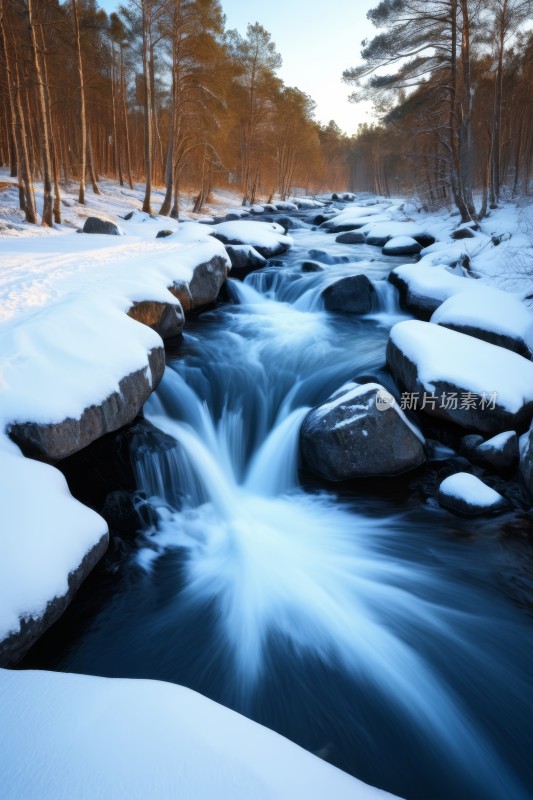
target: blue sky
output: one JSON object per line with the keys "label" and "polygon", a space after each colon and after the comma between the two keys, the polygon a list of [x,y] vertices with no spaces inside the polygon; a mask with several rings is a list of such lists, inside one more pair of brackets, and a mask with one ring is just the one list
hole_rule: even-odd
{"label": "blue sky", "polygon": [[[349,134],[355,132],[358,123],[370,120],[366,103],[358,106],[348,103],[349,87],[342,83],[341,76],[343,70],[358,62],[361,39],[372,36],[377,30],[366,20],[366,12],[377,4],[377,0],[334,0],[330,5],[323,0],[269,0],[262,2],[255,0],[222,0],[222,6],[227,18],[227,26],[245,33],[247,23],[258,21],[270,32],[283,59],[283,66],[279,74],[287,85],[296,86],[313,97],[317,105],[316,117],[324,123],[333,118]],[[114,0],[98,0],[99,4],[109,12],[120,4]]]}

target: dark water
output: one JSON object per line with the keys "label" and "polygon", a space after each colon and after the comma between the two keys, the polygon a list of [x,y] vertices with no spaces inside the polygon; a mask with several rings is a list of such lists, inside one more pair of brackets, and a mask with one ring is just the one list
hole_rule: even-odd
{"label": "dark water", "polygon": [[[365,319],[330,315],[321,308],[320,290],[335,277],[362,271],[379,282],[394,264],[373,247],[331,245],[326,234],[305,229],[295,231],[295,246],[280,266],[249,276],[244,285],[231,282],[232,302],[189,325],[177,359],[170,362],[164,380],[145,408],[148,417],[180,443],[173,452],[137,454],[138,483],[151,497],[160,517],[157,527],[132,543],[115,544],[106,563],[82,590],[68,614],[29,656],[24,665],[110,676],[147,677],[182,683],[268,726],[365,781],[408,798],[424,800],[520,800],[533,797],[531,616],[528,607],[533,571],[526,531],[512,515],[481,521],[458,520],[425,500],[416,488],[420,477],[368,482],[335,490],[303,482],[298,473],[298,430],[306,411],[358,374],[382,375],[388,330],[400,316],[391,286],[379,283],[379,308]],[[301,274],[298,263],[313,246],[354,257],[351,263],[328,267],[324,273]]]}

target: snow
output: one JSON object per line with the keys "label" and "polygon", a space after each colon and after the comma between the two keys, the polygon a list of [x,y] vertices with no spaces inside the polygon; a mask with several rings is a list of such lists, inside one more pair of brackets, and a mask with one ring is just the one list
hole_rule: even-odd
{"label": "snow", "polygon": [[414,295],[420,297],[428,297],[440,303],[461,292],[472,289],[473,279],[457,275],[442,267],[429,267],[423,260],[415,264],[407,264],[396,268],[392,271],[408,285],[410,292]]}
{"label": "snow", "polygon": [[501,495],[473,475],[463,472],[451,475],[441,483],[439,491],[446,496],[455,498],[461,500],[470,505],[482,508],[490,508],[501,503],[504,499]]}
{"label": "snow", "polygon": [[495,450],[499,451],[503,450],[508,442],[516,435],[514,431],[509,431],[500,433],[479,445],[477,449],[482,450]]}
{"label": "snow", "polygon": [[286,235],[284,229],[281,225],[272,222],[250,221],[234,221],[219,223],[206,230],[212,233],[217,232],[229,241],[234,241],[239,242],[257,247],[276,248],[280,243],[289,246],[293,244],[293,240],[291,236]]}
{"label": "snow", "polygon": [[497,393],[496,403],[514,415],[527,403],[533,402],[533,363],[511,351],[434,324],[408,319],[397,324],[391,330],[390,337],[393,342],[418,369],[418,378],[428,393],[432,393],[438,381],[459,387],[461,391],[472,392],[480,396]]}
{"label": "snow", "polygon": [[390,239],[385,246],[386,250],[388,248],[409,247],[417,245],[416,240],[409,236],[401,235],[403,236],[396,236]]}
{"label": "snow", "polygon": [[3,799],[75,800],[134,800],[186,798],[190,800],[296,800],[321,800],[327,796],[339,800],[381,800],[393,797],[361,782],[265,728],[185,688],[150,680],[111,679],[46,672],[1,670],[0,675],[0,781]]}
{"label": "snow", "polygon": [[526,307],[517,296],[493,287],[485,286],[476,281],[475,285],[468,290],[454,296],[450,296],[433,314],[431,322],[443,325],[449,324],[473,327],[521,340],[533,351],[533,312]]}
{"label": "snow", "polygon": [[51,599],[65,595],[68,590],[68,575],[78,568],[84,557],[107,532],[107,524],[97,514],[72,498],[63,475],[51,466],[21,457],[17,447],[3,437],[0,441],[0,507],[2,511],[2,530],[0,536],[0,641],[19,629],[21,617],[40,616]]}

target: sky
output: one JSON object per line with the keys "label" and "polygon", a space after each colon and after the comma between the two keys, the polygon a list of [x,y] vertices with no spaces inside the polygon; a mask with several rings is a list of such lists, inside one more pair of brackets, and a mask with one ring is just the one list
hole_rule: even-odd
{"label": "sky", "polygon": [[[247,23],[259,22],[270,32],[284,63],[278,74],[287,86],[295,86],[310,95],[317,103],[316,116],[319,121],[326,123],[333,118],[347,134],[355,133],[358,124],[370,120],[370,105],[365,103],[355,104],[347,102],[351,88],[342,82],[341,76],[344,69],[358,64],[361,41],[365,38],[371,38],[377,31],[366,18],[367,11],[377,5],[378,0],[333,0],[331,7],[323,0],[220,0],[227,19],[227,28],[235,28],[245,35]],[[109,13],[120,4],[117,0],[97,0]]]}

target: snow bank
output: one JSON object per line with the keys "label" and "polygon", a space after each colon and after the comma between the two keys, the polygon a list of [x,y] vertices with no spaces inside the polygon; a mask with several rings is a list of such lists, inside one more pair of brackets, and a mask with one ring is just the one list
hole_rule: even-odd
{"label": "snow bank", "polygon": [[334,798],[338,800],[383,800],[392,796],[360,782],[271,731],[183,687],[147,680],[110,679],[45,672],[0,672],[0,783],[4,800],[36,799],[45,800],[112,798],[116,800],[169,800],[173,798],[233,800],[282,800]]}
{"label": "snow bank", "polygon": [[0,642],[20,630],[20,619],[37,619],[43,616],[49,602],[65,596],[69,589],[68,576],[76,571],[88,553],[102,542],[104,551],[107,540],[107,525],[101,517],[72,498],[63,475],[53,467],[22,457],[14,444],[2,437],[0,441],[0,507],[2,511],[2,524],[0,538]]}
{"label": "snow bank", "polygon": [[444,301],[457,294],[471,289],[474,283],[472,279],[453,273],[442,267],[431,267],[422,261],[415,264],[409,264],[394,268],[389,276],[389,280],[399,289],[402,303],[411,311],[426,318],[432,315]]}
{"label": "snow bank", "polygon": [[408,319],[392,327],[387,348],[387,361],[394,377],[410,396],[416,396],[419,408],[429,414],[449,420],[470,430],[493,434],[512,429],[519,430],[528,425],[533,414],[533,363],[511,351],[437,325]]}
{"label": "snow bank", "polygon": [[430,323],[413,320],[407,320],[394,325],[390,335],[391,340],[418,369],[418,377],[428,392],[432,392],[438,382],[456,386],[480,396],[497,391],[497,402],[512,414],[516,413],[527,403],[533,403],[533,363],[505,349]]}
{"label": "snow bank", "polygon": [[436,310],[431,318],[431,322],[465,332],[482,339],[514,350],[522,355],[529,357],[533,351],[533,313],[516,296],[495,288],[486,286],[477,281],[470,289],[450,297]]}

